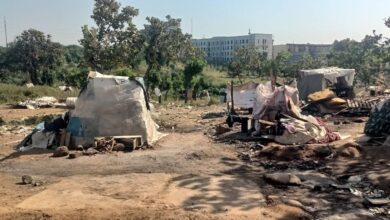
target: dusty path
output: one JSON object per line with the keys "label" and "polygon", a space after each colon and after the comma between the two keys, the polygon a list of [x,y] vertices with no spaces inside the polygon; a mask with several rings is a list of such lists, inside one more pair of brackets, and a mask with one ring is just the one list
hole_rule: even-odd
{"label": "dusty path", "polygon": [[[0,171],[3,177],[2,182],[7,182],[0,191],[1,218],[25,217],[32,218],[48,217],[58,219],[70,219],[82,217],[91,218],[112,218],[110,217],[137,219],[210,219],[261,219],[261,215],[270,218],[280,218],[284,216],[302,216],[303,212],[298,208],[281,205],[268,208],[265,204],[264,196],[257,185],[260,178],[255,169],[248,167],[237,160],[235,152],[231,147],[213,143],[201,132],[181,134],[171,134],[160,141],[154,150],[138,151],[130,153],[107,154],[88,157],[82,157],[72,160],[61,158],[50,158],[49,153],[21,155],[13,157],[3,158],[0,164]],[[43,186],[37,187],[16,184],[24,173],[32,175],[46,182]],[[17,199],[10,201],[10,197],[16,195]]]}
{"label": "dusty path", "polygon": [[[201,114],[206,111],[222,111],[224,106],[211,106],[199,108],[175,107],[160,108],[156,115],[163,131],[169,134],[155,144],[153,149],[135,151],[130,153],[113,153],[91,156],[83,156],[72,160],[64,158],[52,158],[50,150],[31,151],[24,153],[15,152],[12,144],[0,143],[0,219],[282,219],[377,219],[361,203],[361,198],[348,192],[338,190],[324,191],[315,191],[310,187],[304,186],[314,181],[320,184],[337,181],[336,177],[342,175],[366,175],[365,181],[370,181],[388,192],[390,180],[390,166],[386,160],[390,155],[389,151],[382,147],[364,146],[361,151],[362,156],[357,158],[342,158],[330,160],[327,166],[331,168],[331,175],[313,170],[285,169],[281,172],[292,172],[307,180],[301,187],[280,187],[264,182],[263,174],[278,171],[275,167],[267,168],[257,163],[248,163],[238,158],[238,151],[245,150],[241,148],[241,143],[229,144],[215,142],[205,134],[210,126],[222,123],[225,118],[211,119],[201,119]],[[341,132],[352,134],[351,140],[362,134],[363,124],[344,124],[333,127]],[[40,186],[20,185],[21,176],[26,174],[31,175],[45,183]],[[2,140],[13,140],[24,137],[24,133],[17,134],[13,132],[0,133]],[[19,119],[24,116],[11,116]],[[275,202],[277,197],[281,202]]]}

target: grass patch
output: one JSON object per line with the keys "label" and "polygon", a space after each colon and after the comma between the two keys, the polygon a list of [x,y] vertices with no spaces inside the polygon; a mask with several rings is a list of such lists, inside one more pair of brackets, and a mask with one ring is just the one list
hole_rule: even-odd
{"label": "grass patch", "polygon": [[17,102],[44,96],[53,96],[59,100],[63,100],[67,98],[67,97],[78,96],[79,90],[74,88],[73,87],[74,91],[68,91],[64,92],[57,88],[48,86],[35,86],[31,88],[27,88],[26,86],[20,86],[12,84],[0,84],[0,104],[9,103],[15,103]]}

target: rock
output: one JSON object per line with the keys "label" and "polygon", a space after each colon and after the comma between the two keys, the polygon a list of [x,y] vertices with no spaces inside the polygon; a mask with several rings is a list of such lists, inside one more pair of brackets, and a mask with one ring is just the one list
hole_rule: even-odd
{"label": "rock", "polygon": [[124,151],[126,147],[123,143],[117,143],[113,146],[112,151]]}
{"label": "rock", "polygon": [[256,144],[252,144],[250,148],[250,149],[255,150],[261,150],[265,148],[265,146],[261,144],[257,143]]}
{"label": "rock", "polygon": [[355,176],[350,176],[347,181],[350,183],[357,183],[362,181],[362,177],[357,175]]}
{"label": "rock", "polygon": [[323,146],[319,147],[314,150],[317,156],[322,158],[325,157],[329,156],[333,153],[332,149],[328,146]]}
{"label": "rock", "polygon": [[305,206],[300,202],[296,200],[290,199],[286,199],[288,200],[283,200],[284,203],[288,205],[297,207],[301,208]]}
{"label": "rock", "polygon": [[33,181],[32,185],[36,187],[39,186],[43,185],[44,184],[43,181],[39,180],[34,180],[36,181]]}
{"label": "rock", "polygon": [[82,153],[85,155],[89,156],[94,155],[100,152],[98,151],[94,148],[90,147],[92,148],[88,148],[85,152]]}
{"label": "rock", "polygon": [[380,205],[385,205],[390,203],[390,199],[388,198],[365,198],[368,203],[375,206]]}
{"label": "rock", "polygon": [[84,149],[83,145],[77,145],[75,149],[76,150],[81,151],[85,150]]}
{"label": "rock", "polygon": [[29,175],[23,175],[22,178],[22,183],[25,184],[32,184],[33,182],[33,178]]}
{"label": "rock", "polygon": [[345,157],[355,158],[360,157],[360,152],[354,147],[349,147],[345,148],[345,149],[341,151],[341,155]]}
{"label": "rock", "polygon": [[287,173],[275,173],[271,174],[266,174],[265,173],[264,178],[270,182],[278,184],[289,185],[301,185],[301,181],[299,177],[293,174]]}
{"label": "rock", "polygon": [[69,159],[74,159],[82,155],[83,154],[79,151],[75,151],[77,152],[73,152],[69,153],[68,158]]}
{"label": "rock", "polygon": [[68,155],[69,153],[69,149],[65,146],[59,146],[61,147],[57,147],[54,152],[53,155],[53,157],[63,157]]}

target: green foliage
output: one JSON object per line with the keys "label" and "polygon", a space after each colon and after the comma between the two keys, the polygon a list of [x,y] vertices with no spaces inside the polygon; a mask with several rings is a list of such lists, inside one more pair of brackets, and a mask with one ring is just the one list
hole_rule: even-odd
{"label": "green foliage", "polygon": [[257,47],[253,46],[248,46],[244,47],[240,47],[235,49],[233,53],[233,58],[229,63],[228,61],[227,66],[228,74],[232,77],[238,77],[241,82],[241,74],[244,72],[249,73],[255,75],[260,75],[262,67],[262,63],[266,60],[266,55],[260,52],[259,51]]}
{"label": "green foliage", "polygon": [[193,84],[193,77],[201,73],[202,73],[204,66],[205,68],[206,63],[203,59],[195,58],[191,59],[186,65],[184,69],[184,87],[187,89],[191,88],[191,87]]}
{"label": "green foliage", "polygon": [[145,58],[146,63],[148,67],[145,74],[145,78],[152,79],[156,77],[150,77],[149,74],[153,74],[158,73],[163,66],[167,66],[170,64],[180,60],[180,58],[186,57],[191,47],[190,36],[191,35],[183,34],[180,27],[181,19],[177,19],[171,18],[168,14],[165,21],[159,19],[154,17],[147,17],[148,24],[146,24],[143,31],[143,35],[146,40],[146,47],[144,52]]}
{"label": "green foliage", "polygon": [[345,68],[354,68],[357,73],[357,79],[367,85],[373,82],[373,77],[381,71],[387,62],[388,64],[390,60],[386,59],[389,55],[389,51],[386,47],[386,41],[383,45],[382,42],[383,38],[382,35],[376,35],[374,30],[373,35],[368,35],[360,42],[348,39],[340,41],[335,41],[332,52],[327,56],[329,64],[333,66],[337,66]]}
{"label": "green foliage", "polygon": [[123,68],[118,68],[113,71],[113,74],[119,76],[126,76],[130,78],[136,77],[135,76],[135,75],[134,71],[130,68],[122,67]]}
{"label": "green foliage", "polygon": [[82,27],[83,37],[80,41],[80,43],[84,48],[84,57],[89,66],[96,70],[103,72],[111,70],[120,67],[134,67],[138,65],[140,60],[137,59],[142,50],[143,44],[143,39],[133,22],[133,18],[138,15],[138,9],[128,6],[121,8],[121,4],[113,0],[95,0],[95,6],[91,17],[95,22],[98,28],[90,28],[86,25]]}
{"label": "green foliage", "polygon": [[6,64],[9,70],[14,71],[21,71],[29,74],[29,79],[32,83],[41,85],[43,84],[52,85],[55,79],[54,70],[61,65],[63,53],[63,47],[58,43],[52,43],[50,35],[45,36],[44,33],[34,29],[30,29],[25,31],[19,36],[16,37],[15,41],[11,43],[6,53]]}

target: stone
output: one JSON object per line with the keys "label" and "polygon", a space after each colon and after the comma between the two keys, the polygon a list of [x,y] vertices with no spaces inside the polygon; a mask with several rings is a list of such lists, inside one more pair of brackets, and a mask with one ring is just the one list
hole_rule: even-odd
{"label": "stone", "polygon": [[325,157],[329,156],[333,153],[332,149],[328,146],[323,146],[319,147],[314,150],[317,156],[322,158]]}
{"label": "stone", "polygon": [[123,143],[117,143],[113,146],[112,151],[124,151],[126,147]]}
{"label": "stone", "polygon": [[273,173],[271,174],[265,174],[264,177],[267,180],[272,183],[287,185],[301,185],[301,181],[299,177],[293,174],[287,173]]}
{"label": "stone", "polygon": [[53,155],[53,157],[63,157],[68,155],[69,154],[69,150],[68,147],[64,146],[59,146],[61,147],[57,147],[54,152]]}
{"label": "stone", "polygon": [[83,151],[84,149],[83,145],[77,145],[75,149],[76,150]]}
{"label": "stone", "polygon": [[83,154],[79,151],[75,151],[77,152],[73,152],[69,153],[68,158],[69,159],[74,159],[82,155]]}
{"label": "stone", "polygon": [[341,151],[341,155],[345,157],[355,158],[360,157],[360,153],[359,150],[358,150],[354,147],[348,147],[346,148]]}
{"label": "stone", "polygon": [[300,208],[303,208],[304,206],[302,203],[296,200],[291,199],[290,199],[283,200],[284,203],[288,205]]}
{"label": "stone", "polygon": [[390,199],[388,198],[366,198],[366,201],[370,203],[370,204],[375,206],[378,205],[385,205],[390,203]]}
{"label": "stone", "polygon": [[357,183],[362,181],[362,177],[357,175],[353,176],[350,176],[347,181],[350,183]]}
{"label": "stone", "polygon": [[33,182],[33,178],[29,175],[23,175],[22,178],[22,183],[25,184],[32,184]]}
{"label": "stone", "polygon": [[34,180],[36,181],[33,181],[32,185],[36,187],[39,186],[43,185],[43,181],[39,180]]}
{"label": "stone", "polygon": [[84,155],[88,155],[89,156],[94,155],[100,152],[98,151],[94,148],[89,148],[84,152],[83,153]]}

